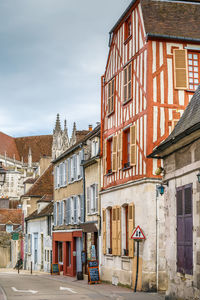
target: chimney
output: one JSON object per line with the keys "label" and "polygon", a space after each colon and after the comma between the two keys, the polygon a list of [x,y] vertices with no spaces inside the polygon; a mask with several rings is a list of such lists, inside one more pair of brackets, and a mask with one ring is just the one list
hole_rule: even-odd
{"label": "chimney", "polygon": [[88,129],[91,133],[92,129],[92,125],[90,123],[88,126]]}

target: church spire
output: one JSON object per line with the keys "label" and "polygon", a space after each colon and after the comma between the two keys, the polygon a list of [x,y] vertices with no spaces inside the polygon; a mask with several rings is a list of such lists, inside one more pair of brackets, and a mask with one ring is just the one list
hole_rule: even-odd
{"label": "church spire", "polygon": [[61,128],[60,119],[59,112],[57,115],[56,122],[55,126],[54,133],[57,132],[61,132]]}

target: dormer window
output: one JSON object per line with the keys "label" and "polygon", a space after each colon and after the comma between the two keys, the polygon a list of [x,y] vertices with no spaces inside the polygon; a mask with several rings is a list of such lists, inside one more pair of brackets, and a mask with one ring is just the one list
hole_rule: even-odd
{"label": "dormer window", "polygon": [[13,225],[11,224],[6,224],[6,232],[11,233],[13,230]]}

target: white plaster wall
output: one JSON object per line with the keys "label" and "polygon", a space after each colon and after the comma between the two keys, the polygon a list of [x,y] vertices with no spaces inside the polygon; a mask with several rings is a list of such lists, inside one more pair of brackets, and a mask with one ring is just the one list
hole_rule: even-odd
{"label": "white plaster wall", "polygon": [[[28,255],[27,264],[27,269],[31,269],[31,262],[32,260],[34,270],[41,270],[41,234],[43,234],[43,261],[44,271],[49,272],[50,270],[50,260],[49,262],[45,261],[45,250],[52,250],[52,237],[47,235],[47,217],[35,219],[28,221],[28,223],[27,233],[32,235],[32,248],[31,255]],[[34,265],[34,233],[38,233],[38,260],[37,265]]]}
{"label": "white plaster wall", "polygon": [[[140,244],[140,256],[143,260],[142,271],[143,283],[144,289],[149,290],[155,288],[156,282],[156,205],[156,182],[153,183],[144,181],[137,184],[133,184],[127,187],[101,194],[101,204],[103,208],[111,207],[117,205],[121,206],[124,204],[135,203],[135,226],[140,226],[144,232],[146,240]],[[132,285],[132,258],[107,255],[102,254],[101,261],[101,275],[103,279],[112,281],[112,277],[117,277],[119,283]],[[159,224],[159,232],[160,232],[162,241],[159,246],[163,252],[165,247],[164,238],[164,223],[163,214],[159,213],[162,219],[158,220]],[[159,269],[164,279],[165,267],[165,263],[163,255],[159,261]],[[163,210],[163,204],[164,202],[162,197],[158,197],[159,210]],[[135,256],[136,254],[136,246],[135,248]]]}

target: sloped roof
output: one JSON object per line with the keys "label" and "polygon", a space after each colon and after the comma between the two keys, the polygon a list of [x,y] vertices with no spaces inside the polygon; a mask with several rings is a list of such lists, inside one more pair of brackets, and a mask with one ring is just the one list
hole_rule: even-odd
{"label": "sloped roof", "polygon": [[26,164],[28,162],[28,158],[29,148],[31,148],[32,156],[32,162],[39,162],[40,158],[43,156],[52,156],[52,143],[53,137],[54,136],[50,135],[31,136],[14,138],[1,132],[0,133],[0,154],[4,156],[6,151],[7,158],[8,157],[12,159],[13,159],[14,155],[16,160],[20,161],[23,156],[23,160]]}
{"label": "sloped roof", "polygon": [[0,224],[6,224],[10,223],[15,224],[22,224],[22,210],[20,209],[0,209]]}
{"label": "sloped roof", "polygon": [[179,121],[170,135],[157,147],[154,150],[149,156],[150,157],[155,157],[162,151],[166,149],[172,144],[174,144],[190,134],[198,130],[200,130],[200,86],[199,86],[189,103]]}
{"label": "sloped roof", "polygon": [[26,218],[24,219],[27,220],[39,218],[44,216],[48,216],[53,214],[53,202],[50,202],[45,208],[38,213],[38,211],[36,210]]}
{"label": "sloped roof", "polygon": [[141,6],[143,14],[145,30],[147,34],[154,35],[160,35],[177,37],[182,38],[195,39],[200,40],[200,28],[199,23],[200,7],[200,3],[196,3],[188,1],[187,2],[179,1],[167,1],[145,0],[141,0]]}
{"label": "sloped roof", "polygon": [[30,188],[23,196],[34,196],[41,197],[45,195],[46,194],[53,194],[53,168],[52,163],[44,172],[36,181]]}
{"label": "sloped roof", "polygon": [[[157,37],[161,36],[167,38],[179,38],[191,40],[193,39],[199,41],[200,41],[200,28],[199,24],[200,6],[200,1],[180,1],[151,0],[140,0],[144,21],[145,31],[148,36]],[[111,30],[110,33],[114,32],[118,25],[123,21],[130,10],[136,2],[136,0],[133,0],[118,20],[114,26]]]}
{"label": "sloped roof", "polygon": [[7,157],[12,158],[12,160],[15,155],[15,159],[19,161],[20,160],[20,156],[15,142],[15,138],[12,137],[7,135],[2,132],[0,132],[0,153],[1,155],[5,155],[5,151],[7,156]]}
{"label": "sloped roof", "polygon": [[36,178],[29,178],[27,179],[22,183],[27,184],[32,184],[38,179]]}
{"label": "sloped roof", "polygon": [[28,158],[29,148],[31,148],[32,156],[32,161],[35,162],[39,162],[39,161],[42,156],[52,156],[52,144],[53,136],[51,135],[39,135],[41,136],[36,136],[20,137],[15,139],[17,148],[19,153],[20,157],[23,157],[24,162],[28,162]]}

